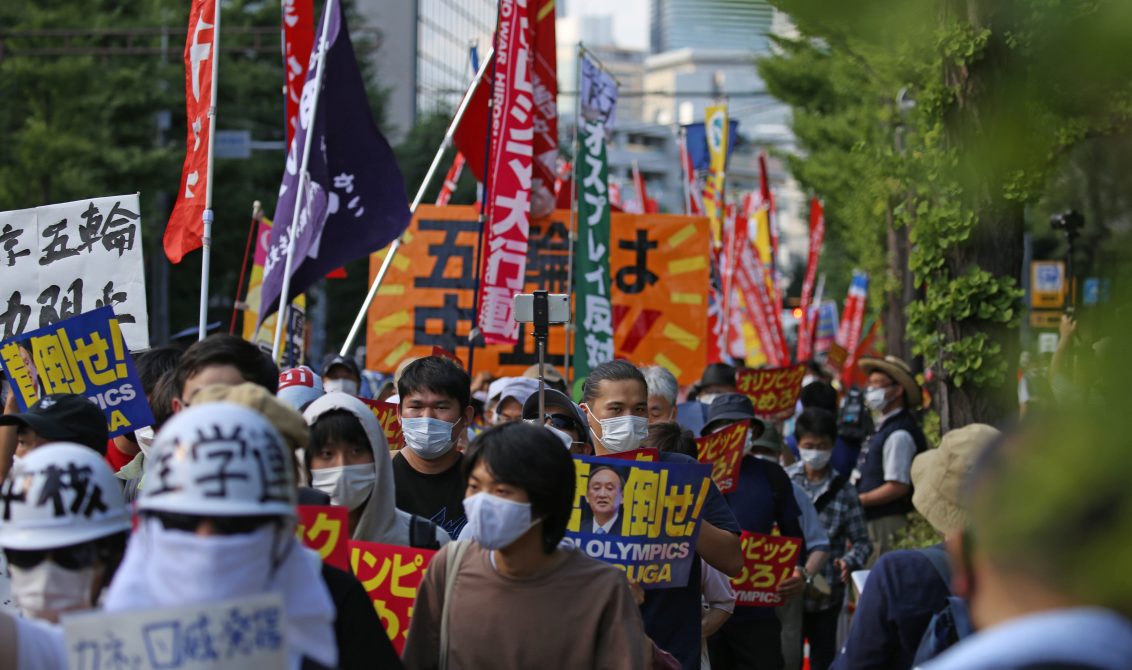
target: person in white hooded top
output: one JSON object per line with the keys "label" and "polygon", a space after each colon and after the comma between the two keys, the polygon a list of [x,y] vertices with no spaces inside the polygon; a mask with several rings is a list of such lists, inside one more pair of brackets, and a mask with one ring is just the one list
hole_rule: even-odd
{"label": "person in white hooded top", "polygon": [[393,469],[387,440],[377,419],[367,405],[355,397],[341,392],[330,392],[308,405],[303,415],[311,429],[311,439],[304,455],[312,487],[329,495],[333,504],[348,508],[351,539],[394,545],[436,548],[449,542],[449,535],[437,525],[396,508]]}

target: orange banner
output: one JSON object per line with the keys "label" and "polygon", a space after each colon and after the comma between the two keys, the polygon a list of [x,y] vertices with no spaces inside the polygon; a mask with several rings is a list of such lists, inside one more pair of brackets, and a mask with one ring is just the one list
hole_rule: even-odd
{"label": "orange banner", "polygon": [[381,426],[391,451],[400,450],[403,446],[403,436],[398,415],[399,404],[362,398],[358,398],[367,405],[378,420]]}
{"label": "orange banner", "polygon": [[736,606],[769,607],[781,605],[781,600],[776,591],[781,582],[790,576],[797,564],[801,541],[796,538],[742,531],[741,540],[744,563],[743,569],[738,576],[732,579],[732,585],[737,594]]}
{"label": "orange banner", "polygon": [[402,652],[405,643],[413,606],[419,586],[436,551],[350,540],[349,545],[351,569],[370,597],[387,634],[398,654]]}
{"label": "orange banner", "polygon": [[296,535],[305,546],[317,552],[325,563],[343,570],[348,570],[348,553],[347,542],[349,538],[348,513],[345,507],[300,505],[296,507],[298,516]]}
{"label": "orange banner", "polygon": [[753,369],[740,369],[737,374],[737,384],[739,392],[746,394],[751,400],[757,415],[762,418],[775,421],[788,418],[793,415],[801,389],[802,381],[805,375],[806,366],[803,362],[788,367]]}
{"label": "orange banner", "polygon": [[750,427],[750,421],[741,421],[717,432],[696,439],[698,451],[698,459],[701,463],[712,465],[712,478],[722,493],[729,493],[737,488],[740,466]]}
{"label": "orange banner", "polygon": [[[660,364],[672,371],[683,385],[696,381],[706,364],[706,294],[709,278],[707,221],[703,217],[614,214],[612,219],[611,260],[612,296],[616,355],[639,364]],[[367,369],[391,371],[407,356],[428,356],[436,346],[465,357],[473,313],[472,283],[479,216],[471,206],[421,206],[403,237],[403,243],[371,307],[367,327]],[[569,257],[568,211],[557,210],[550,217],[530,221],[526,292],[541,289],[566,294]],[[498,375],[519,375],[538,358],[529,328],[522,328],[517,345],[476,347],[473,372],[488,371]],[[564,327],[552,327],[547,349],[547,362],[562,368],[566,343]],[[386,251],[371,256],[370,277],[373,281]]]}

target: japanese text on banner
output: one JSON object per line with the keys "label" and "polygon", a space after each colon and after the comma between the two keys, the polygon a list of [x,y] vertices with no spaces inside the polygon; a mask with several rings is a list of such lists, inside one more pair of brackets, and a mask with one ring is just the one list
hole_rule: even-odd
{"label": "japanese text on banner", "polygon": [[349,541],[350,563],[353,573],[369,595],[388,636],[398,654],[402,652],[405,643],[417,590],[436,551],[358,541]]}
{"label": "japanese text on banner", "polygon": [[170,670],[239,670],[245,668],[286,668],[287,651],[286,618],[281,597],[275,593],[200,605],[165,609],[104,613],[79,614],[65,617],[62,622],[68,667],[89,670],[119,670],[123,668],[160,668]]}
{"label": "japanese text on banner", "polygon": [[404,443],[398,412],[399,404],[362,398],[358,398],[369,407],[381,426],[391,451],[395,451],[401,449]]}
{"label": "japanese text on banner", "polygon": [[42,394],[71,393],[85,396],[103,410],[111,438],[152,424],[154,420],[131,356],[112,308],[102,307],[90,312],[0,342],[0,363],[12,384],[12,389],[22,411],[26,411]]}
{"label": "japanese text on banner", "polygon": [[732,586],[737,593],[736,606],[771,607],[781,604],[781,599],[776,592],[779,585],[792,574],[798,562],[801,543],[800,539],[745,531],[741,535],[741,541],[744,563],[743,569],[738,576],[732,579]]}
{"label": "japanese text on banner", "polygon": [[345,507],[327,506],[299,505],[296,509],[298,517],[296,528],[296,537],[307,547],[317,552],[324,562],[342,570],[349,570],[349,564],[347,543],[349,539],[348,511]]}
{"label": "japanese text on banner", "polygon": [[699,520],[710,489],[710,467],[698,464],[655,463],[575,456],[577,482],[573,510],[567,526],[566,538],[589,556],[609,563],[626,571],[628,578],[638,582],[647,590],[687,586],[700,527]]}
{"label": "japanese text on banner", "polygon": [[480,270],[479,325],[486,343],[512,344],[517,341],[519,327],[512,314],[514,295],[522,292],[525,281],[531,202],[534,103],[530,67],[530,48],[533,38],[527,0],[501,0],[491,125],[491,161],[485,197],[488,214],[484,234],[483,257]]}
{"label": "japanese text on banner", "polygon": [[738,371],[736,380],[739,392],[749,396],[757,416],[770,420],[781,420],[790,417],[795,410],[806,369],[804,362],[792,366],[783,368],[743,369]]}
{"label": "japanese text on banner", "polygon": [[134,194],[97,198],[0,213],[0,321],[0,341],[8,339],[99,307],[113,306],[129,349],[137,351],[149,346],[142,243],[142,227],[138,196]]}
{"label": "japanese text on banner", "polygon": [[722,493],[732,492],[737,487],[739,479],[739,470],[750,430],[750,421],[741,421],[717,432],[696,439],[699,462],[712,466],[712,478]]}

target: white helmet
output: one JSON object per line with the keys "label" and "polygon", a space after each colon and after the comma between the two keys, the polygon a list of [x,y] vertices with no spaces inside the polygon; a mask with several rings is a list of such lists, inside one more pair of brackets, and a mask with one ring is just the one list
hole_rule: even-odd
{"label": "white helmet", "polygon": [[204,516],[294,516],[296,501],[294,470],[290,453],[276,429],[263,417],[251,409],[229,402],[218,402],[191,407],[175,415],[159,432],[150,451],[146,480],[138,505],[140,511],[165,512]]}
{"label": "white helmet", "polygon": [[0,489],[0,548],[20,550],[44,550],[84,543],[130,529],[130,515],[122,494],[121,486],[102,456],[88,447],[72,443],[51,443],[35,449],[14,466]]}

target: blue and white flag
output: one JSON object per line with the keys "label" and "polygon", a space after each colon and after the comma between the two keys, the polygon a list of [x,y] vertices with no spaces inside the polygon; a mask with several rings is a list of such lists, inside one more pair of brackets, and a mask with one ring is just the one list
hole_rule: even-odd
{"label": "blue and white flag", "polygon": [[[293,268],[288,298],[298,295],[335,268],[383,248],[401,234],[409,224],[410,214],[404,188],[404,180],[388,143],[375,124],[339,0],[329,0],[324,11],[332,12],[328,22],[321,21],[300,103],[299,122],[288,153],[264,269],[260,322],[277,309],[283,282],[290,226],[298,199],[300,208],[296,229]],[[308,132],[314,132],[303,197],[297,199],[303,150]],[[316,87],[318,51],[324,24],[328,29],[321,93]],[[317,97],[317,114],[310,113]]]}

